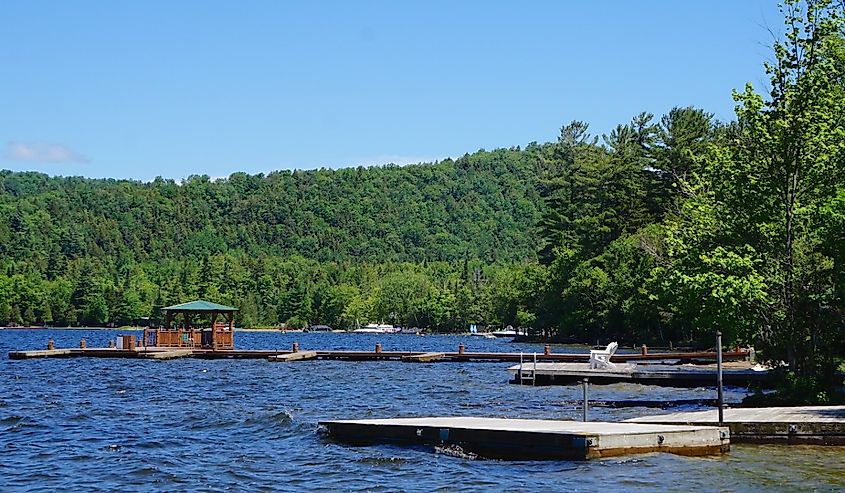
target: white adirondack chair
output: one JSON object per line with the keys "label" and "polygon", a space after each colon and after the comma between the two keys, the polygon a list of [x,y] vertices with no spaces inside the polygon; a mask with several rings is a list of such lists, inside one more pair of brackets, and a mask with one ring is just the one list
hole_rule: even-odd
{"label": "white adirondack chair", "polygon": [[604,350],[591,350],[589,364],[590,369],[612,369],[616,368],[616,365],[610,362],[610,359],[616,351],[618,347],[618,342],[611,342]]}

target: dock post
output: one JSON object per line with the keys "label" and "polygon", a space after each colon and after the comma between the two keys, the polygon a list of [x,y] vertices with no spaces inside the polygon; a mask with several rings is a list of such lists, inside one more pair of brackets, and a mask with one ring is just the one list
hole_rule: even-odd
{"label": "dock post", "polygon": [[50,350],[54,350],[55,348],[54,341],[51,337],[49,340],[48,338],[47,349]]}
{"label": "dock post", "polygon": [[641,348],[641,355],[645,356],[648,355],[648,349],[647,345],[643,344]]}
{"label": "dock post", "polygon": [[523,354],[524,353],[520,352],[519,373],[518,371],[519,384],[523,386]]}
{"label": "dock post", "polygon": [[292,346],[292,352],[296,353],[297,352],[299,351],[299,346],[298,342],[294,342]]}
{"label": "dock post", "polygon": [[717,346],[716,350],[717,360],[717,381],[718,403],[718,422],[719,426],[723,426],[724,422],[723,410],[724,404],[722,365],[722,335],[721,331],[717,331],[716,334]]}
{"label": "dock post", "polygon": [[463,343],[460,343],[458,347],[458,353],[459,355],[463,355],[465,351],[465,347]]}
{"label": "dock post", "polygon": [[382,351],[382,347],[381,343],[376,343],[375,348],[375,353],[381,353]]}
{"label": "dock post", "polygon": [[583,397],[582,408],[583,414],[582,421],[587,423],[588,419],[588,411],[589,407],[588,402],[588,379],[584,378],[582,382],[582,387]]}
{"label": "dock post", "polygon": [[538,353],[534,352],[533,357],[532,379],[532,386],[536,386],[536,376],[537,354]]}

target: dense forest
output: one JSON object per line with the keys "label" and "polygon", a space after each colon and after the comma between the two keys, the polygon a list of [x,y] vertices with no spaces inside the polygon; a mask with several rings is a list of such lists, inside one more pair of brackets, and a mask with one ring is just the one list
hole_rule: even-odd
{"label": "dense forest", "polygon": [[535,182],[541,154],[549,152],[550,146],[529,145],[527,149],[482,151],[454,160],[422,165],[283,172],[252,176],[240,172],[220,181],[197,175],[179,183],[161,178],[149,183],[78,178],[53,178],[37,173],[0,172],[0,265],[1,319],[23,324],[38,323],[101,325],[107,323],[126,324],[154,314],[156,307],[201,296],[241,307],[240,322],[246,325],[325,323],[339,327],[379,320],[454,330],[482,319],[479,298],[501,266],[515,262],[535,262],[537,241],[532,231],[544,206]]}
{"label": "dense forest", "polygon": [[52,177],[37,173],[0,172],[0,320],[20,324],[92,325],[132,323],[168,304],[203,298],[240,307],[239,322],[245,326],[326,324],[341,328],[379,321],[443,331],[464,331],[468,323],[536,327],[558,340],[705,343],[720,329],[731,343],[753,344],[768,359],[785,361],[797,373],[814,374],[830,368],[843,351],[845,258],[845,42],[842,7],[833,1],[786,2],[786,37],[775,44],[773,61],[764,65],[771,81],[763,95],[750,86],[735,92],[736,120],[722,123],[702,108],[678,107],[659,117],[643,112],[605,135],[591,136],[587,123],[575,121],[562,127],[558,141],[469,154],[457,159],[419,165],[275,172],[267,175],[233,174],[224,180],[195,175],[181,182],[159,179],[149,182]]}

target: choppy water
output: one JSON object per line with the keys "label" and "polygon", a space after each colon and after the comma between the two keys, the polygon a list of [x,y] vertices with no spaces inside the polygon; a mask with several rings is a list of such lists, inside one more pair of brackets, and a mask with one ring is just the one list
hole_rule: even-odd
{"label": "choppy water", "polygon": [[[728,456],[698,459],[659,453],[584,462],[509,462],[461,458],[424,448],[352,447],[331,442],[318,429],[317,422],[322,419],[438,415],[579,419],[580,387],[520,387],[507,384],[506,363],[431,363],[311,361],[277,365],[258,360],[194,360],[149,361],[89,358],[9,361],[8,350],[45,348],[47,337],[54,337],[57,347],[76,347],[83,336],[91,346],[104,346],[118,331],[0,330],[0,491],[32,491],[66,489],[70,491],[230,490],[235,491],[594,491],[598,488],[631,491],[831,491],[845,490],[845,449],[836,447],[734,446]],[[239,348],[287,348],[296,340],[302,348],[371,349],[378,340],[385,350],[455,350],[461,341],[471,350],[541,352],[541,346],[458,336],[238,333],[235,340]],[[627,384],[591,387],[592,399],[696,399],[713,397],[713,390],[642,387]],[[618,420],[661,410],[593,408],[593,419]],[[726,399],[739,401],[744,391],[731,388]]]}

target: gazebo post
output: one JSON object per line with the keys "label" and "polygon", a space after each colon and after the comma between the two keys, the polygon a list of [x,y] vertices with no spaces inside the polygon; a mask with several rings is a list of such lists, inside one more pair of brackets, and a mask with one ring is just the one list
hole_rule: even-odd
{"label": "gazebo post", "polygon": [[211,312],[211,345],[213,349],[217,349],[217,326],[216,328],[217,320],[217,312]]}
{"label": "gazebo post", "polygon": [[191,335],[190,312],[186,311],[184,314],[185,325],[184,328],[184,335],[180,335],[179,347],[182,347],[185,340],[186,335]]}
{"label": "gazebo post", "polygon": [[217,349],[217,343],[216,332],[214,329],[213,325],[213,321],[212,320],[211,340],[212,351]]}

